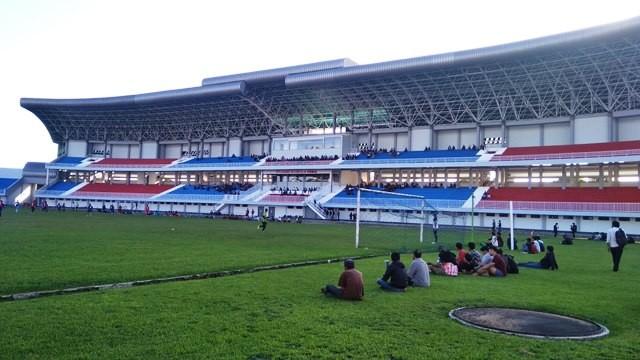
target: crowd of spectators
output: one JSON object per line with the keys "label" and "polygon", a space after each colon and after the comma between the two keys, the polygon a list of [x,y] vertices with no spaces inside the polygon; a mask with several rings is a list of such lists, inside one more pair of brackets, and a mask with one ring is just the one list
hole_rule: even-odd
{"label": "crowd of spectators", "polygon": [[355,195],[358,188],[371,188],[380,189],[383,191],[392,192],[398,189],[411,188],[456,188],[458,187],[457,183],[426,183],[422,184],[415,182],[389,183],[378,182],[372,182],[368,183],[362,182],[358,186],[350,185],[345,186],[345,192],[349,195]]}
{"label": "crowd of spectators", "polygon": [[188,185],[195,190],[215,191],[226,194],[233,195],[239,195],[243,191],[250,189],[254,184],[246,182],[234,182],[226,184],[222,183],[214,185],[196,184]]}
{"label": "crowd of spectators", "polygon": [[269,157],[264,161],[269,162],[274,162],[295,161],[321,161],[338,160],[340,156],[336,155],[331,156],[329,155],[313,156],[305,155],[307,156],[289,157],[284,157],[279,158]]}
{"label": "crowd of spectators", "polygon": [[270,190],[273,192],[279,192],[281,196],[282,195],[308,195],[312,193],[313,192],[318,190],[318,187],[303,187],[302,190],[300,188],[296,187],[292,188],[286,187],[272,187]]}
{"label": "crowd of spectators", "polygon": [[[356,160],[360,155],[364,154],[367,158],[371,159],[376,157],[376,155],[386,153],[393,157],[398,157],[404,152],[409,152],[408,147],[401,151],[393,148],[388,149],[386,148],[379,148],[375,147],[375,144],[359,144],[358,149],[359,152],[354,154],[355,153],[348,154],[343,157],[344,160]],[[478,146],[474,144],[469,146],[463,145],[459,148],[456,148],[456,146],[448,146],[446,149],[450,151],[455,150],[483,150],[485,145]],[[430,146],[424,147],[424,151],[430,151],[432,150]]]}

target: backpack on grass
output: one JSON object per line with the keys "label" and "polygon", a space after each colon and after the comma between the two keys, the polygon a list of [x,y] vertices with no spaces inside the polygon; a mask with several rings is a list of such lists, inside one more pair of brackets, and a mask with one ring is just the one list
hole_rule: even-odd
{"label": "backpack on grass", "polygon": [[517,264],[513,256],[508,254],[503,256],[506,261],[507,269],[507,273],[513,274],[517,274],[519,273],[519,269]]}

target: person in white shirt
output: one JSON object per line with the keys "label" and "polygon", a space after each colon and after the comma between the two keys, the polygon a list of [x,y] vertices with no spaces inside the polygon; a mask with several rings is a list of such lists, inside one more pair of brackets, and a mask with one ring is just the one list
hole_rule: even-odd
{"label": "person in white shirt", "polygon": [[623,250],[623,247],[619,245],[616,239],[616,233],[620,228],[619,222],[614,220],[611,228],[607,230],[606,243],[610,252],[612,256],[613,264],[613,271],[616,272],[619,270],[619,265]]}

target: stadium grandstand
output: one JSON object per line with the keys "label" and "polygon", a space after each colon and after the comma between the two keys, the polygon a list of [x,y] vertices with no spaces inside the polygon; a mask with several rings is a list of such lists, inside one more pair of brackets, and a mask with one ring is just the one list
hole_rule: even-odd
{"label": "stadium grandstand", "polygon": [[[602,231],[612,218],[619,219],[628,232],[640,234],[640,17],[627,21],[515,43],[416,58],[363,65],[344,59],[204,79],[198,87],[106,98],[80,99],[21,99],[21,105],[40,119],[59,148],[57,157],[32,175],[38,179],[27,198],[98,208],[113,205],[141,209],[147,204],[151,211],[227,215],[261,214],[267,208],[271,217],[294,216],[321,219],[347,220],[356,208],[356,187],[378,190],[367,192],[362,221],[422,221],[405,213],[418,211],[409,198],[394,197],[394,193],[417,195],[450,216],[441,217],[441,224],[489,226],[496,217],[508,226],[509,204],[513,205],[516,228],[551,229],[556,221],[563,230],[575,222],[583,232]],[[10,190],[15,182],[0,180],[0,196]]]}

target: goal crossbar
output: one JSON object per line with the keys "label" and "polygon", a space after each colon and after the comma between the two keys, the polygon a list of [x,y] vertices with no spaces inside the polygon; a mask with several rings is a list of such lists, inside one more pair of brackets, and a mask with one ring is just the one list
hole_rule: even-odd
{"label": "goal crossbar", "polygon": [[[424,224],[426,223],[426,217],[425,212],[430,210],[437,213],[438,211],[435,207],[428,202],[425,197],[417,195],[411,194],[398,193],[387,191],[363,188],[357,187],[356,206],[356,222],[355,243],[355,247],[358,248],[360,240],[360,229],[361,195],[362,191],[387,195],[389,195],[411,199],[421,200],[421,206],[419,210],[421,212],[420,233],[419,240],[421,244],[423,241]],[[414,211],[419,209],[410,209]]]}

